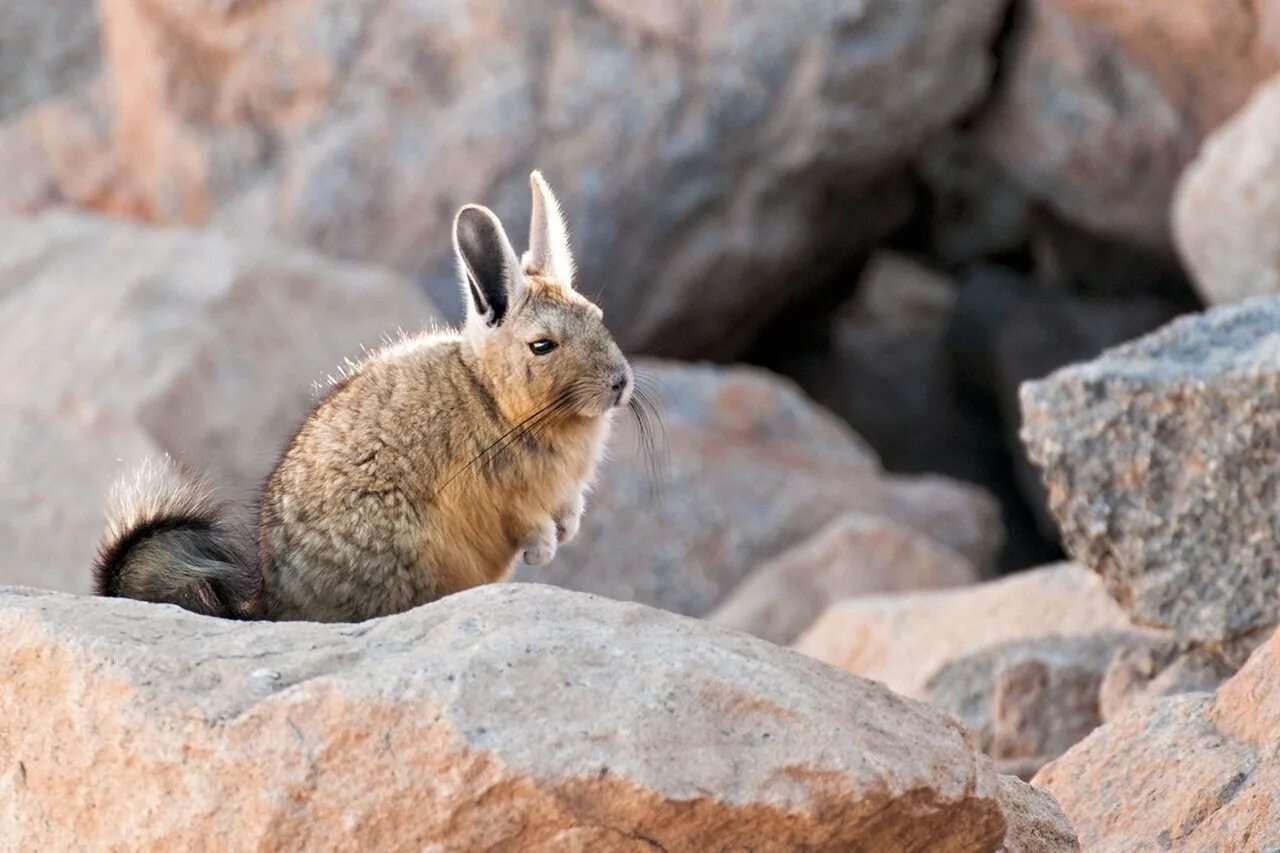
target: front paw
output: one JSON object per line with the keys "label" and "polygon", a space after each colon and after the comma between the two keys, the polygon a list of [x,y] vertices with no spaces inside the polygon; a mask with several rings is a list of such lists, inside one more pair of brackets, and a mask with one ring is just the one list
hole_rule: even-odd
{"label": "front paw", "polygon": [[580,529],[581,520],[585,507],[585,500],[583,494],[578,494],[575,499],[555,514],[555,522],[557,539],[560,544],[566,543],[574,538]]}
{"label": "front paw", "polygon": [[530,567],[539,567],[548,564],[556,555],[558,543],[558,525],[550,519],[548,519],[534,531],[523,542],[524,555],[524,562]]}

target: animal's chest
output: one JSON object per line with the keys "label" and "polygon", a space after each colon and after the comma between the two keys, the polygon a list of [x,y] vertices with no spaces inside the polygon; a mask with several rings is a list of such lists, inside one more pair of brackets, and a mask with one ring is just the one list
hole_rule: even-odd
{"label": "animal's chest", "polygon": [[493,470],[490,485],[509,514],[520,520],[552,514],[579,491],[592,473],[599,448],[599,439],[589,434],[576,436],[553,443],[526,442],[519,450],[519,458]]}

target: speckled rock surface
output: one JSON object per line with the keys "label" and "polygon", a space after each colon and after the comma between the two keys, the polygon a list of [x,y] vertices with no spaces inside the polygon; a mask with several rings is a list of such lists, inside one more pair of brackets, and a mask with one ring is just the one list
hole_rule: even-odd
{"label": "speckled rock surface", "polygon": [[1275,745],[1280,736],[1280,650],[1274,637],[1251,657],[1244,668],[1214,693],[1188,693],[1136,707],[1101,728],[1061,758],[1045,767],[1034,780],[1056,796],[1077,827],[1084,849],[1106,853],[1139,850],[1271,850],[1280,834],[1280,768]]}
{"label": "speckled rock surface", "polygon": [[1084,365],[1067,368],[1022,388],[1023,439],[1031,459],[1041,470],[1066,549],[1077,561],[1098,571],[1110,591],[1139,624],[1171,628],[1182,638],[1205,641],[1225,640],[1275,623],[1280,616],[1276,496],[1280,491],[1280,299],[1272,297],[1181,319],[1138,341],[1117,348]]}
{"label": "speckled rock surface", "polygon": [[862,595],[962,586],[979,580],[973,565],[959,555],[919,532],[881,517],[851,514],[836,519],[808,540],[765,563],[748,575],[706,618],[717,624],[744,631],[782,645],[791,642],[833,602]]}
{"label": "speckled rock surface", "polygon": [[194,848],[215,849],[652,850],[904,850],[969,851],[1074,849],[1071,829],[1044,793],[996,774],[957,723],[939,712],[760,640],[647,608],[539,586],[507,584],[479,588],[405,614],[359,625],[241,624],[193,616],[171,607],[16,590],[0,591],[0,822],[0,837],[22,849]]}
{"label": "speckled rock surface", "polygon": [[1229,643],[1198,646],[1179,642],[1166,632],[1146,632],[1141,641],[1120,646],[1108,665],[1099,688],[1098,705],[1102,720],[1109,721],[1135,707],[1156,702],[1167,697],[1188,692],[1211,692],[1238,671],[1253,651],[1268,638],[1270,631],[1262,630]]}

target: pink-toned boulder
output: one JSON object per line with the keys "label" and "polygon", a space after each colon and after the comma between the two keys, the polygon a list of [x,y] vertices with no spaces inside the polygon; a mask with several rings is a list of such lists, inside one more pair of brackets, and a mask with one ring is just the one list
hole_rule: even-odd
{"label": "pink-toned boulder", "polygon": [[33,215],[75,200],[77,206],[107,215],[137,219],[145,219],[146,202],[131,182],[123,158],[114,145],[110,108],[110,92],[99,82],[80,87],[32,106],[0,126],[0,173],[6,176],[0,187],[0,215]]}
{"label": "pink-toned boulder", "polygon": [[1229,642],[1280,622],[1280,579],[1274,569],[1280,554],[1275,533],[1275,500],[1280,478],[1280,296],[1213,308],[1175,321],[1153,333],[1021,387],[1022,437],[1028,456],[1040,470],[1065,549],[1077,561],[1094,569],[1137,624],[1173,630],[1183,640],[1206,644]]}
{"label": "pink-toned boulder", "polygon": [[1118,649],[1110,661],[1098,690],[1098,707],[1103,721],[1109,721],[1135,707],[1156,702],[1166,697],[1188,692],[1211,692],[1240,669],[1252,652],[1269,637],[1270,631],[1265,630],[1230,643],[1223,644],[1187,645],[1166,634],[1148,632],[1141,642],[1128,644]]}
{"label": "pink-toned boulder", "polygon": [[1280,763],[1274,746],[1280,737],[1280,695],[1280,645],[1274,637],[1251,657],[1243,669],[1214,692],[1186,693],[1155,703],[1138,705],[1100,729],[1038,774],[1035,781],[1056,796],[1078,829],[1084,848],[1091,851],[1172,850],[1267,850],[1280,835]]}
{"label": "pink-toned boulder", "polygon": [[1187,0],[1177,3],[1139,3],[1126,0],[1033,0],[1022,5],[1002,74],[1002,84],[979,123],[991,154],[1037,199],[1084,229],[1166,253],[1173,248],[1168,217],[1176,181],[1207,133],[1241,107],[1254,86],[1280,67],[1280,18],[1273,4]]}
{"label": "pink-toned boulder", "polygon": [[1169,632],[1138,628],[1107,593],[1101,579],[1082,567],[1066,563],[967,588],[854,598],[835,604],[795,642],[795,648],[860,675],[878,680],[902,694],[925,701],[952,714],[968,726],[1001,772],[1029,778],[1113,716],[1171,695],[1214,688],[1238,669],[1252,646],[1241,641],[1228,647],[1187,646]]}
{"label": "pink-toned boulder", "polygon": [[641,386],[657,400],[663,424],[689,426],[713,431],[734,439],[783,450],[789,449],[828,455],[833,464],[849,469],[879,470],[879,460],[873,448],[841,418],[813,402],[793,381],[763,369],[742,365],[718,365],[647,358],[634,362]]}
{"label": "pink-toned boulder", "polygon": [[15,590],[0,593],[0,837],[17,850],[85,848],[552,850],[805,850],[1064,851],[1077,849],[1073,832],[1049,796],[997,773],[960,726],[935,710],[766,642],[652,609],[541,586],[503,584],[475,589],[401,615],[356,625],[238,623],[198,617],[172,607]]}
{"label": "pink-toned boulder", "polygon": [[882,682],[903,695],[924,698],[929,681],[944,665],[976,652],[1010,642],[1052,636],[1067,637],[1133,629],[1124,612],[1107,593],[1099,577],[1075,564],[1063,564],[1018,574],[972,587],[850,599],[833,605],[795,641],[794,648],[853,673]]}
{"label": "pink-toned boulder", "polygon": [[779,644],[790,643],[835,601],[875,593],[888,593],[961,586],[978,580],[974,566],[958,554],[915,530],[882,517],[851,514],[836,519],[802,544],[761,565],[749,575],[705,618],[717,624],[744,631]]}
{"label": "pink-toned boulder", "polygon": [[[504,0],[329,0],[243,4],[197,0],[101,0],[111,157],[123,182],[106,198],[56,164],[68,161],[57,127],[47,126],[37,147],[24,127],[15,140],[0,130],[0,163],[16,162],[4,149],[21,146],[42,186],[21,188],[19,201],[93,206],[128,198],[138,216],[165,222],[213,223],[247,234],[267,233],[341,257],[388,266],[425,283],[441,308],[450,312],[453,280],[447,236],[451,217],[461,203],[482,201],[513,222],[525,217],[530,168],[543,168],[565,202],[585,289],[601,296],[624,344],[680,355],[734,353],[796,293],[816,255],[853,258],[910,215],[910,192],[898,175],[927,141],[982,99],[990,83],[1004,0],[843,0],[826,4],[736,4],[722,9],[683,0],[596,0],[580,7],[541,0],[513,4]],[[13,209],[12,193],[0,184],[0,209]],[[88,121],[63,114],[60,119],[76,132]],[[75,151],[84,148],[78,131],[68,137]]]}
{"label": "pink-toned boulder", "polygon": [[841,451],[839,445],[814,447],[794,441],[760,442],[717,429],[672,422],[665,428],[664,459],[655,472],[636,450],[637,436],[633,421],[623,420],[615,433],[612,458],[602,466],[577,538],[565,546],[547,567],[520,570],[520,580],[545,582],[625,600],[634,600],[697,617],[708,613],[754,568],[810,537],[835,518],[851,512],[881,516],[911,528],[968,558],[974,565],[989,565],[1003,538],[996,502],[980,488],[939,477],[895,477],[870,466],[856,445]]}
{"label": "pink-toned boulder", "polygon": [[1280,76],[1259,87],[1246,106],[1206,141],[1197,159],[1188,167],[1181,181],[1174,210],[1174,224],[1178,247],[1204,300],[1213,304],[1235,302],[1259,295],[1280,293],[1280,235],[1274,225],[1280,217],[1280,136]]}

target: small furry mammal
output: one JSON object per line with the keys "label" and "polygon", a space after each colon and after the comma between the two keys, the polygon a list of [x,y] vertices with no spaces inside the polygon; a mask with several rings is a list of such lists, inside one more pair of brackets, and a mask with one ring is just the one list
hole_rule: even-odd
{"label": "small furry mammal", "polygon": [[467,205],[456,216],[453,236],[467,316],[461,331],[425,334],[392,344],[369,357],[330,391],[298,430],[266,485],[258,517],[256,558],[225,513],[199,486],[166,466],[145,468],[133,483],[118,490],[95,571],[98,594],[177,604],[195,612],[234,618],[356,621],[402,611],[461,590],[508,577],[517,557],[534,566],[545,565],[578,530],[586,489],[602,453],[613,412],[631,401],[635,382],[631,368],[602,322],[602,311],[573,289],[574,267],[560,206],[540,174],[534,171],[529,250],[518,258],[496,215],[482,206]]}

